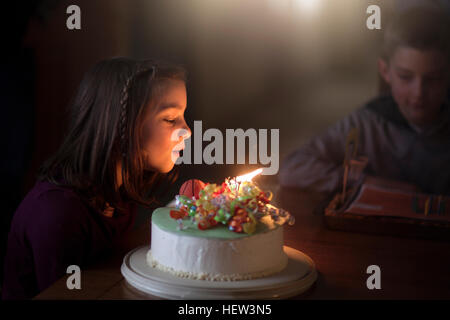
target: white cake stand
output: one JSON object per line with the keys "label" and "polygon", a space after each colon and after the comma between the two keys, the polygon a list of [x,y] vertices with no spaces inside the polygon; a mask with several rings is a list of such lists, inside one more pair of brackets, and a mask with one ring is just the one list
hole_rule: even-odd
{"label": "white cake stand", "polygon": [[268,277],[251,280],[219,282],[219,281],[196,280],[180,278],[171,274],[149,266],[146,261],[146,256],[149,246],[143,246],[130,251],[124,258],[121,268],[121,272],[129,284],[139,290],[149,294],[168,299],[209,300],[258,299],[285,299],[302,293],[312,286],[317,278],[317,274],[314,263],[306,254],[284,245],[284,250],[289,258],[287,267],[283,271]]}

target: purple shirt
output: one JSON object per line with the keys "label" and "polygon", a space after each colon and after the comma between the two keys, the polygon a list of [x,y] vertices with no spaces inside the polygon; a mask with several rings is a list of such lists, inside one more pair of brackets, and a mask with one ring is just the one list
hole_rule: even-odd
{"label": "purple shirt", "polygon": [[116,212],[112,218],[107,217],[96,211],[84,203],[80,196],[69,188],[46,182],[37,182],[21,203],[14,215],[9,233],[4,272],[4,284],[2,290],[2,299],[30,299],[48,287],[65,274],[69,265],[77,265],[82,268],[112,251],[114,244],[124,233],[129,231],[133,226],[136,214],[136,205],[129,205],[126,213]]}

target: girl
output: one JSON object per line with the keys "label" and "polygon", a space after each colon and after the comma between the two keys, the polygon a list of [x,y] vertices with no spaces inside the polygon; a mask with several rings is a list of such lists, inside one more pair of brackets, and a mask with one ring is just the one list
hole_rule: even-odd
{"label": "girl", "polygon": [[85,266],[114,247],[114,242],[133,226],[137,204],[148,206],[155,201],[155,187],[160,186],[161,182],[174,180],[173,165],[184,145],[183,141],[190,136],[190,130],[183,117],[186,106],[186,74],[182,68],[152,61],[139,62],[124,58],[114,58],[97,63],[84,77],[71,107],[69,131],[59,151],[42,166],[36,184],[21,203],[14,215],[9,236],[2,293],[3,299],[20,299],[33,297],[65,274],[69,265]]}

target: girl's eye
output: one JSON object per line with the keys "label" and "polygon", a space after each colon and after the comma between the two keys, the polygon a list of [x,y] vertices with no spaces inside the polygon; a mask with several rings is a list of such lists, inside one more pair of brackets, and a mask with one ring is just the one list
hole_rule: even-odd
{"label": "girl's eye", "polygon": [[175,120],[173,119],[164,119],[164,121],[169,122],[167,123],[174,124],[175,122]]}

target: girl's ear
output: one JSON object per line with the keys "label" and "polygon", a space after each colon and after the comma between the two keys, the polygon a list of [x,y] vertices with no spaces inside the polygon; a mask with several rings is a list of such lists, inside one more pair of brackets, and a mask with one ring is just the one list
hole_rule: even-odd
{"label": "girl's ear", "polygon": [[389,72],[389,67],[388,63],[385,59],[381,58],[379,58],[378,61],[378,69],[381,76],[384,80],[384,81],[389,84],[391,83],[390,79],[391,80]]}

